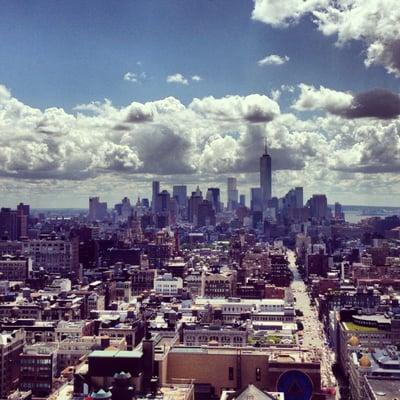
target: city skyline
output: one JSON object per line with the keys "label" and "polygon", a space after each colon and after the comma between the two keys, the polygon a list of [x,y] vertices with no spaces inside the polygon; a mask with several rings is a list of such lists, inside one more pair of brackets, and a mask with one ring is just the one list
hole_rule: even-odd
{"label": "city skyline", "polygon": [[[0,183],[3,207],[23,201],[37,207],[87,207],[88,196],[99,196],[112,205],[126,195],[134,202],[138,196],[151,198],[151,181],[160,180],[162,188],[188,184],[188,193],[198,185],[204,191],[209,187],[221,187],[221,199],[226,201],[225,184],[227,176],[237,178],[239,194],[245,194],[249,204],[250,188],[259,186],[259,161],[266,136],[273,163],[273,195],[280,197],[293,187],[303,186],[305,199],[316,193],[325,193],[331,203],[389,206],[397,206],[400,193],[400,114],[398,37],[386,28],[400,18],[392,0],[377,8],[377,2],[352,0],[341,6],[330,1],[285,1],[285,7],[278,8],[273,1],[200,2],[192,0],[184,3],[176,1],[119,2],[116,8],[105,2],[72,2],[56,4],[45,1],[4,3],[0,20],[0,35],[4,38],[0,51],[3,62],[0,68]],[[353,29],[345,29],[351,19]],[[380,28],[371,31],[371,24]]]}
{"label": "city skyline", "polygon": [[0,398],[11,400],[224,400],[261,399],[355,400],[398,399],[400,383],[400,321],[400,0],[0,0]]}

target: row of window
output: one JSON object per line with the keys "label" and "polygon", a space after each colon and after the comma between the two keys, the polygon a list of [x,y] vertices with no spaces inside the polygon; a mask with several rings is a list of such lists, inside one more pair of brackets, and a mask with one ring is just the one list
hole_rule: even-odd
{"label": "row of window", "polygon": [[[260,381],[261,379],[261,368],[257,367],[255,370],[255,377],[256,381]],[[229,367],[228,370],[228,379],[230,380],[234,380],[234,369],[233,367]]]}
{"label": "row of window", "polygon": [[[234,343],[241,343],[245,341],[245,337],[235,336],[233,338],[228,336],[221,336],[221,337],[210,335],[211,336],[204,335],[203,336],[199,336],[197,337],[197,341],[202,342],[208,343],[210,341],[220,341],[223,343],[230,343],[232,339]],[[189,335],[184,338],[188,341],[192,342],[196,341],[196,337],[191,335]]]}
{"label": "row of window", "polygon": [[26,365],[32,364],[43,365],[51,364],[51,359],[46,359],[28,358],[22,358],[21,360],[21,364]]}
{"label": "row of window", "polygon": [[40,389],[51,389],[51,384],[47,383],[39,382],[22,382],[21,385],[22,389],[31,389],[35,388]]}

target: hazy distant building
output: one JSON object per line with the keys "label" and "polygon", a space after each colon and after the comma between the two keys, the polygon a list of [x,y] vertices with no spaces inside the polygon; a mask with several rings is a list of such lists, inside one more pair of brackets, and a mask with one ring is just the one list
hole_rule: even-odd
{"label": "hazy distant building", "polygon": [[336,220],[344,220],[345,218],[345,216],[342,209],[342,205],[340,203],[336,202],[334,206],[334,215]]}
{"label": "hazy distant building", "polygon": [[[296,220],[296,216],[303,207],[303,187],[297,187],[290,190],[281,200],[281,209],[284,217],[289,217]],[[271,205],[272,199],[269,202]]]}
{"label": "hazy distant building", "polygon": [[121,206],[121,216],[123,219],[127,219],[131,216],[133,208],[132,207],[129,198],[125,197],[122,199]]}
{"label": "hazy distant building", "polygon": [[200,204],[203,200],[202,193],[199,188],[198,186],[196,190],[196,191],[191,193],[192,194],[189,200],[188,214],[189,222],[193,223],[197,225],[198,212],[198,208]]}
{"label": "hazy distant building", "polygon": [[315,219],[320,220],[324,219],[328,217],[328,211],[327,198],[325,194],[314,194],[311,199],[308,200],[308,205],[310,209],[310,213],[311,217]]}
{"label": "hazy distant building", "polygon": [[141,206],[146,208],[150,208],[149,199],[147,198],[142,198],[141,201]]}
{"label": "hazy distant building", "polygon": [[173,198],[175,198],[180,209],[188,207],[187,206],[187,186],[185,185],[177,185],[173,186]]}
{"label": "hazy distant building", "polygon": [[212,207],[214,208],[215,212],[219,212],[221,211],[220,204],[221,204],[220,197],[220,189],[218,188],[208,188],[207,193],[206,199],[212,203]]}
{"label": "hazy distant building", "polygon": [[260,184],[263,210],[268,207],[268,202],[272,196],[272,171],[271,158],[267,151],[267,147],[265,144],[265,149],[264,153],[260,158]]}
{"label": "hazy distant building", "polygon": [[158,181],[153,181],[152,184],[152,203],[151,205],[153,212],[155,211],[156,201],[157,196],[160,192],[160,182]]}
{"label": "hazy distant building", "polygon": [[251,188],[251,194],[250,207],[252,211],[262,211],[262,201],[261,188]]}
{"label": "hazy distant building", "polygon": [[239,202],[240,206],[243,206],[243,208],[246,204],[246,196],[243,194],[241,194],[239,198]]}
{"label": "hazy distant building", "polygon": [[0,234],[2,237],[7,236],[9,240],[16,240],[18,235],[17,222],[17,211],[13,210],[10,208],[1,208],[0,213]]}
{"label": "hazy distant building", "polygon": [[215,211],[210,201],[206,200],[204,200],[198,205],[197,218],[197,226],[201,227],[202,226],[207,226],[214,225],[216,224]]}
{"label": "hazy distant building", "polygon": [[229,177],[228,179],[227,177],[227,206],[229,210],[233,210],[237,207],[238,203],[237,179],[233,177]]}
{"label": "hazy distant building", "polygon": [[30,212],[30,206],[22,203],[21,203],[17,205],[17,235],[18,239],[22,237],[27,237],[28,233],[28,227]]}
{"label": "hazy distant building", "polygon": [[107,203],[105,202],[100,202],[100,198],[98,197],[90,197],[89,200],[89,213],[88,217],[89,221],[103,220],[107,215]]}
{"label": "hazy distant building", "polygon": [[158,193],[155,199],[155,205],[153,211],[156,213],[167,213],[169,212],[170,204],[170,193],[166,190],[161,191],[163,192]]}
{"label": "hazy distant building", "polygon": [[295,192],[296,200],[296,207],[298,208],[302,208],[304,204],[304,201],[303,196],[304,198],[303,191],[303,187],[295,187],[294,192]]}

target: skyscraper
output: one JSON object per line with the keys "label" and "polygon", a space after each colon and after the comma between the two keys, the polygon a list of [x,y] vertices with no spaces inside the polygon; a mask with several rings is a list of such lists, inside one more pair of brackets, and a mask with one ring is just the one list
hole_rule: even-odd
{"label": "skyscraper", "polygon": [[179,207],[181,208],[185,208],[187,205],[187,186],[185,185],[174,185],[173,188],[173,198],[175,198]]}
{"label": "skyscraper", "polygon": [[197,225],[198,215],[198,209],[199,205],[203,200],[202,193],[197,185],[197,188],[195,192],[192,192],[192,194],[189,200],[189,204],[188,206],[189,210],[188,215],[189,222],[191,222]]}
{"label": "skyscraper", "polygon": [[216,221],[215,216],[215,211],[210,201],[206,200],[204,200],[198,205],[197,214],[197,226],[202,227],[200,226],[204,226],[215,225]]}
{"label": "skyscraper", "polygon": [[311,199],[309,199],[307,203],[310,208],[310,213],[312,218],[319,220],[319,221],[328,217],[328,210],[327,199],[325,194],[314,194]]}
{"label": "skyscraper", "polygon": [[107,215],[107,203],[105,202],[100,202],[100,198],[98,197],[90,197],[89,200],[89,209],[88,220],[92,222],[98,220],[103,220]]}
{"label": "skyscraper", "polygon": [[17,211],[13,210],[10,208],[1,208],[0,215],[0,236],[7,235],[9,240],[14,240],[18,239],[17,218]]}
{"label": "skyscraper", "polygon": [[268,206],[268,202],[272,196],[272,175],[271,158],[267,150],[267,145],[265,141],[265,149],[264,153],[260,158],[260,184],[262,200],[262,205],[264,211]]}
{"label": "skyscraper", "polygon": [[151,206],[154,213],[155,210],[156,200],[157,196],[160,192],[160,182],[158,181],[153,181],[152,184],[152,202]]}
{"label": "skyscraper", "polygon": [[303,187],[295,187],[294,192],[295,190],[296,202],[296,207],[298,208],[302,208],[304,204],[303,195]]}
{"label": "skyscraper", "polygon": [[262,206],[261,189],[259,188],[251,188],[251,204],[250,206],[252,211],[262,211]]}
{"label": "skyscraper", "polygon": [[206,197],[208,201],[210,201],[215,211],[218,212],[220,211],[220,189],[218,188],[208,188]]}
{"label": "skyscraper", "polygon": [[237,207],[238,201],[238,197],[237,182],[236,178],[232,177],[228,177],[230,178],[227,178],[227,205],[229,210],[233,210]]}
{"label": "skyscraper", "polygon": [[170,195],[168,191],[166,190],[161,191],[163,192],[158,193],[155,200],[155,204],[153,207],[153,211],[158,213],[167,212],[169,211],[170,201]]}

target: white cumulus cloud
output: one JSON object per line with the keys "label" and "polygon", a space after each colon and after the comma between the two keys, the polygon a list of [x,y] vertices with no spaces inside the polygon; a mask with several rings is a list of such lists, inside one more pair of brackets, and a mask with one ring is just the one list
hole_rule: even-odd
{"label": "white cumulus cloud", "polygon": [[350,107],[354,97],[349,93],[345,93],[320,86],[318,89],[311,85],[301,84],[299,86],[301,92],[299,97],[295,102],[292,107],[297,110],[301,111],[310,110],[324,109],[334,114]]}
{"label": "white cumulus cloud", "polygon": [[282,56],[274,54],[271,54],[258,61],[258,65],[260,66],[273,65],[282,65],[288,62],[291,59],[287,56]]}
{"label": "white cumulus cloud", "polygon": [[166,79],[167,83],[173,83],[185,85],[188,85],[188,79],[183,76],[183,75],[179,73],[175,73],[177,74],[169,75]]}

